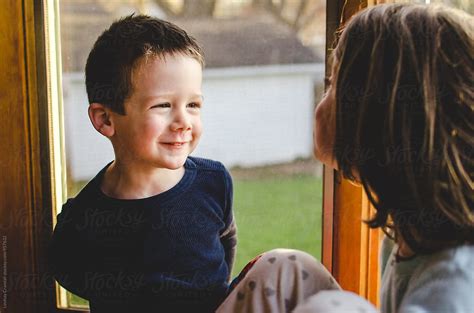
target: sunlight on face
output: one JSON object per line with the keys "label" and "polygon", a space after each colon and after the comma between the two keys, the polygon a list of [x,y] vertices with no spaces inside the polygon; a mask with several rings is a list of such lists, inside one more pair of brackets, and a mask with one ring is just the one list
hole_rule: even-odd
{"label": "sunlight on face", "polygon": [[161,57],[149,56],[141,59],[132,73],[132,94],[124,103],[126,115],[116,115],[114,119],[115,133],[112,139],[118,159],[129,162],[163,168],[174,169],[180,168],[184,163],[187,157],[196,147],[200,139],[202,130],[200,112],[202,104],[202,95],[201,91],[202,79],[202,67],[194,58],[178,54]]}
{"label": "sunlight on face", "polygon": [[314,117],[313,139],[314,145],[314,155],[324,164],[333,168],[337,168],[337,165],[333,155],[333,150],[335,138],[336,121],[335,118],[336,109],[335,66],[333,66],[331,78],[328,83],[328,86],[325,94],[322,99],[316,107]]}

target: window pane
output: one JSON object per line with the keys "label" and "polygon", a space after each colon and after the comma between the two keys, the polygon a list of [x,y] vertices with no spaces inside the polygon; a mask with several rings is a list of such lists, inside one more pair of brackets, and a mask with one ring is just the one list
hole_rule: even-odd
{"label": "window pane", "polygon": [[474,1],[470,0],[426,0],[427,3],[441,3],[461,9],[471,14],[474,14]]}
{"label": "window pane", "polygon": [[[87,113],[88,104],[84,80],[84,69],[87,56],[98,35],[119,17],[133,13],[144,13],[174,22],[186,30],[197,39],[205,51],[206,63],[203,82],[204,106],[202,113],[204,132],[199,145],[193,155],[222,161],[230,171],[234,180],[234,210],[239,230],[237,256],[233,274],[237,274],[249,260],[261,252],[278,247],[302,249],[320,258],[321,244],[322,166],[312,158],[312,126],[314,105],[319,100],[323,87],[325,39],[325,1],[272,1],[267,4],[251,0],[218,0],[213,8],[204,4],[213,1],[83,0],[61,0],[60,5],[66,160],[68,197],[72,197],[114,157],[111,143],[92,128]],[[88,304],[72,294],[70,305]]]}
{"label": "window pane", "polygon": [[416,3],[427,4],[440,3],[460,9],[472,14],[474,13],[474,1],[470,0],[379,0],[374,2],[379,3]]}

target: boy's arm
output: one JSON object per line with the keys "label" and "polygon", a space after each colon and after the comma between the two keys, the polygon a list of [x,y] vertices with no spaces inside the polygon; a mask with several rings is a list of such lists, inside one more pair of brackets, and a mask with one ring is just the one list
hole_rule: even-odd
{"label": "boy's arm", "polygon": [[63,205],[61,213],[57,217],[57,222],[50,242],[48,254],[50,270],[53,276],[60,285],[69,291],[85,299],[89,299],[86,288],[85,279],[85,264],[84,255],[85,251],[81,251],[84,245],[80,241],[77,235],[76,225],[73,220],[72,212],[74,208],[71,204],[71,199]]}
{"label": "boy's arm", "polygon": [[232,179],[229,173],[225,169],[225,182],[226,190],[225,213],[224,220],[226,228],[220,235],[221,242],[224,248],[225,254],[225,260],[227,264],[229,272],[228,280],[229,282],[231,278],[231,274],[234,262],[236,252],[237,240],[237,230],[236,223],[234,217],[232,208],[233,198],[233,188]]}
{"label": "boy's arm", "polygon": [[234,218],[231,223],[224,233],[221,236],[221,242],[224,248],[225,252],[225,260],[228,266],[229,272],[228,281],[232,280],[231,279],[231,275],[235,257],[236,252],[237,240],[237,230]]}

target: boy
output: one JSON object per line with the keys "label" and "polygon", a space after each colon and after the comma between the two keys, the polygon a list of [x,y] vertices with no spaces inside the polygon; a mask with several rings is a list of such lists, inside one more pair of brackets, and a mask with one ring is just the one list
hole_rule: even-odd
{"label": "boy", "polygon": [[97,174],[74,199],[69,199],[59,214],[51,245],[51,263],[56,280],[68,290],[88,300],[92,313],[105,312],[212,312],[226,294],[236,246],[236,230],[232,212],[232,183],[230,175],[219,162],[189,157],[199,141],[201,133],[200,109],[202,104],[201,88],[203,60],[202,51],[193,38],[173,24],[143,15],[137,16],[132,15],[115,22],[97,40],[88,58],[86,66],[86,85],[89,101],[89,117],[95,129],[110,140],[114,149],[115,159]]}

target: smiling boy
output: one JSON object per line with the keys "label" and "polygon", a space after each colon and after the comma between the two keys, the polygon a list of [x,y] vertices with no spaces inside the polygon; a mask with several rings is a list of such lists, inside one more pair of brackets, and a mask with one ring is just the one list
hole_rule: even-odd
{"label": "smiling boy", "polygon": [[116,158],[101,170],[83,189],[79,194],[64,205],[52,238],[50,253],[53,273],[58,282],[68,290],[90,301],[91,312],[212,312],[226,294],[236,246],[236,229],[232,211],[232,180],[222,163],[188,156],[198,144],[202,131],[200,113],[203,100],[201,91],[203,58],[201,49],[192,37],[173,24],[143,15],[132,16],[116,21],[97,40],[89,56],[86,67],[86,84],[89,101],[89,117],[94,128],[111,141]]}

